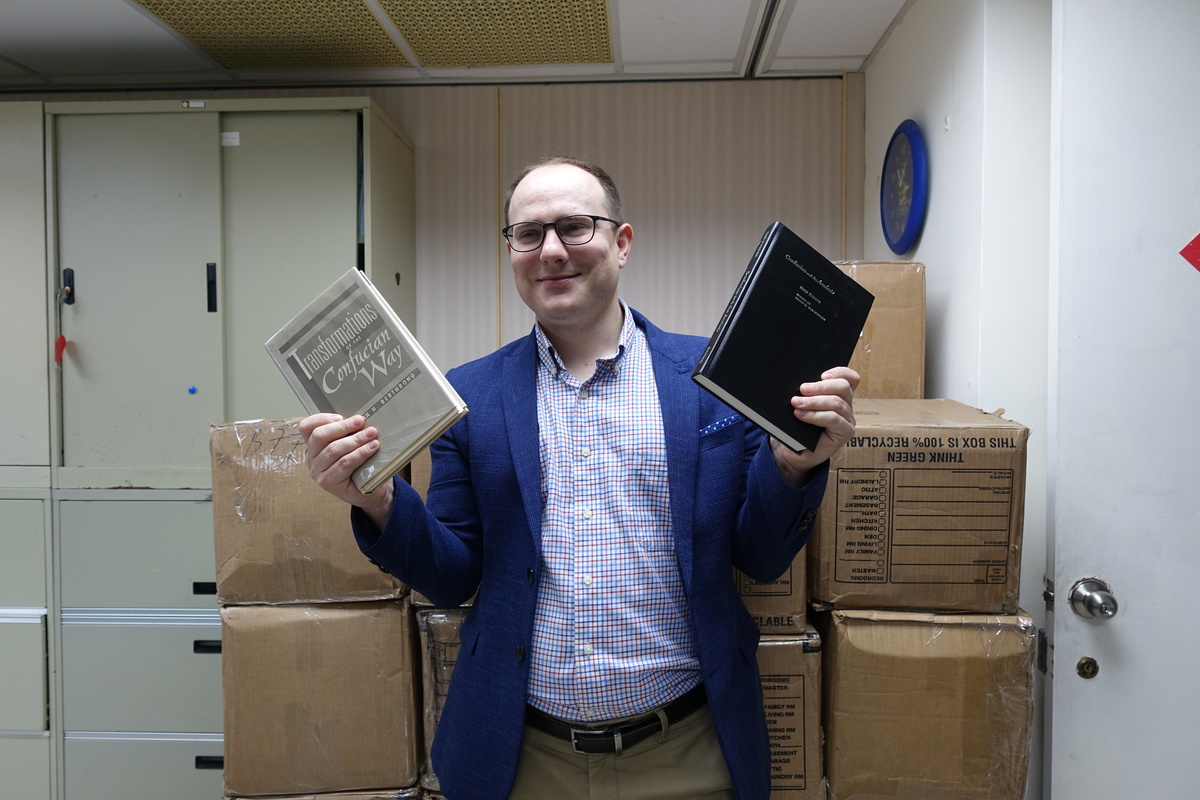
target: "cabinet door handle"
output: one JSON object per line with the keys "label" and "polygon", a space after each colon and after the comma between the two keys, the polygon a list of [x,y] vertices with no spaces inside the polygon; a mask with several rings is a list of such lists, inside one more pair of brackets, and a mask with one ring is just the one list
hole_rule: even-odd
{"label": "cabinet door handle", "polygon": [[217,770],[223,769],[223,756],[195,756],[195,769],[200,770],[204,769]]}
{"label": "cabinet door handle", "polygon": [[73,268],[64,268],[62,274],[62,288],[60,296],[63,303],[69,305],[73,305],[75,301],[75,278]]}
{"label": "cabinet door handle", "polygon": [[217,264],[211,262],[206,264],[207,290],[207,298],[208,312],[213,313],[217,312]]}
{"label": "cabinet door handle", "polygon": [[193,654],[220,654],[222,651],[222,642],[219,640],[193,640]]}
{"label": "cabinet door handle", "polygon": [[193,595],[216,595],[217,591],[216,586],[216,581],[212,582],[192,582],[192,591]]}

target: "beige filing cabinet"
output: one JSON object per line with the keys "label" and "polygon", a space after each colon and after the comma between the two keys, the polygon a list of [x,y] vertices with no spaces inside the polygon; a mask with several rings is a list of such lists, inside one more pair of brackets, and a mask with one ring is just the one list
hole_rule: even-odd
{"label": "beige filing cabinet", "polygon": [[70,293],[57,308],[58,324],[68,343],[60,366],[61,452],[55,483],[62,488],[209,488],[208,423],[292,416],[303,410],[267,355],[263,343],[304,304],[353,264],[361,265],[411,328],[415,323],[412,147],[369,101],[357,97],[306,100],[83,103],[45,104],[53,251],[50,258],[53,285]]}
{"label": "beige filing cabinet", "polygon": [[0,797],[50,798],[53,775],[49,717],[50,689],[48,664],[47,535],[49,492],[11,491],[0,493],[0,676],[4,677],[0,690]]}
{"label": "beige filing cabinet", "polygon": [[43,110],[41,102],[0,102],[0,259],[5,283],[0,293],[0,340],[11,344],[4,357],[6,377],[0,387],[0,501],[0,677],[0,797],[42,799],[52,797],[55,776],[50,720],[49,549],[51,436],[50,390],[53,371],[48,325],[49,301],[47,295]]}
{"label": "beige filing cabinet", "polygon": [[42,104],[37,102],[0,102],[0,262],[4,283],[0,293],[0,340],[9,344],[4,355],[5,380],[0,385],[0,487],[49,487],[51,443],[50,386],[53,369],[49,339],[46,255],[44,154]]}
{"label": "beige filing cabinet", "polygon": [[416,321],[412,144],[364,97],[304,99],[0,103],[0,263],[7,265],[0,300],[0,331],[6,341],[23,342],[6,362],[9,377],[0,390],[0,612],[0,796],[28,800],[102,800],[133,797],[211,798],[221,791],[220,625],[215,603],[208,440],[210,423],[299,414],[302,408],[266,354],[262,343],[299,308],[354,263],[363,268],[410,326]]}
{"label": "beige filing cabinet", "polygon": [[63,779],[61,797],[70,800],[165,796],[187,800],[218,797],[222,790],[222,756],[221,625],[216,603],[210,496],[207,492],[136,490],[63,490],[57,494],[56,514],[59,554]]}

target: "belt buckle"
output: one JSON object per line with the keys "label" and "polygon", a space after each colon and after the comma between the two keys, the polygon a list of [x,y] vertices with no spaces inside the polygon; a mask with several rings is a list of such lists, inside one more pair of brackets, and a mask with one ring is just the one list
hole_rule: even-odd
{"label": "belt buckle", "polygon": [[613,741],[614,751],[618,756],[623,752],[622,736],[619,728],[612,729],[611,731],[605,730],[584,729],[570,728],[570,739],[573,751],[577,754],[586,755],[595,755],[592,753],[588,753],[579,749],[577,735],[582,734],[606,736],[611,736]]}

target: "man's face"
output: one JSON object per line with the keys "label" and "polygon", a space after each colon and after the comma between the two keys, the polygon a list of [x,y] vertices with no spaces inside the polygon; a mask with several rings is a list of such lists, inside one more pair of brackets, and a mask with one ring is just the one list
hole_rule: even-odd
{"label": "man's face", "polygon": [[[546,229],[544,241],[539,249],[527,252],[509,251],[517,292],[545,327],[552,330],[567,329],[581,330],[596,324],[617,307],[618,274],[626,262],[632,238],[631,226],[598,221],[593,239],[585,244],[568,246],[563,244],[553,226]],[[509,222],[553,222],[563,217],[579,214],[609,216],[605,195],[598,179],[571,165],[552,165],[533,170],[517,186],[510,203]]]}

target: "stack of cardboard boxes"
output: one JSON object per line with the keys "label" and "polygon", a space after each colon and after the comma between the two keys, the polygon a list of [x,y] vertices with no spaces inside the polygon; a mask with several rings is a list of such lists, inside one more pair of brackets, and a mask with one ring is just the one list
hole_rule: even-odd
{"label": "stack of cardboard boxes", "polygon": [[[822,714],[823,642],[807,612],[811,589],[804,551],[780,578],[768,584],[756,582],[734,572],[743,601],[762,632],[758,658],[772,750],[772,800],[820,800],[825,797]],[[875,295],[875,301],[850,364],[863,377],[856,396],[890,396],[914,398],[923,397],[925,316],[924,267],[918,263],[838,263],[840,268]]]}
{"label": "stack of cardboard boxes", "polygon": [[824,644],[824,720],[827,783],[831,800],[922,800],[978,798],[1018,800],[1024,796],[1032,722],[1032,672],[1036,634],[1031,619],[1017,608],[1024,495],[1026,429],[1019,424],[946,400],[862,400],[856,401],[857,436],[833,458],[828,489],[808,551],[810,588]]}
{"label": "stack of cardboard boxes", "polygon": [[[856,397],[857,436],[832,459],[826,495],[809,545],[779,580],[763,585],[734,573],[744,601],[763,633],[758,656],[773,759],[772,800],[934,800],[938,798],[1016,800],[1023,798],[1032,726],[1033,623],[1017,606],[1025,476],[1025,427],[952,401],[924,399],[924,266],[893,261],[839,265],[877,297],[851,365],[864,376]],[[219,426],[213,430],[214,508],[225,655],[226,789],[230,797],[387,790],[361,798],[440,797],[438,779],[427,758],[454,665],[464,608],[439,610],[371,566],[354,545],[345,507],[316,488],[303,467],[303,449],[293,420]],[[411,482],[423,494],[428,481],[428,453],[412,464]]]}
{"label": "stack of cardboard boxes", "polygon": [[[924,399],[892,374],[877,381],[876,362],[865,360],[856,366],[865,376],[855,403],[857,435],[833,457],[826,495],[807,552],[809,594],[823,645],[822,704],[828,800],[962,800],[966,798],[1017,800],[1024,797],[1032,726],[1033,669],[1036,635],[1031,618],[1018,609],[1027,430],[1022,425],[950,400]],[[901,265],[846,265],[885,305],[875,323],[890,326],[889,293],[871,277],[891,268],[899,278]],[[916,345],[898,328],[877,341],[897,346]],[[860,350],[870,357],[879,330],[866,332]],[[920,363],[915,359],[895,358],[893,366]]]}
{"label": "stack of cardboard boxes", "polygon": [[212,429],[213,500],[218,600],[221,605],[225,752],[225,793],[227,797],[317,798],[336,793],[338,800],[378,800],[422,797],[418,782],[422,759],[419,669],[414,622],[406,587],[370,564],[360,553],[351,532],[347,507],[315,486],[307,472],[304,446],[295,419],[219,425]]}
{"label": "stack of cardboard boxes", "polygon": [[[924,266],[913,262],[857,262],[838,265],[877,297],[851,364],[863,377],[855,399],[856,437],[834,457],[816,529],[802,555],[778,581],[762,585],[737,575],[743,599],[763,633],[758,659],[773,744],[773,800],[928,800],[932,798],[1023,798],[1032,723],[1032,671],[1035,635],[1031,619],[1017,609],[1027,433],[1024,426],[952,401],[924,399]],[[780,705],[775,699],[784,683],[818,695],[820,701]],[[803,706],[802,729],[816,732],[798,749],[793,720]]]}

